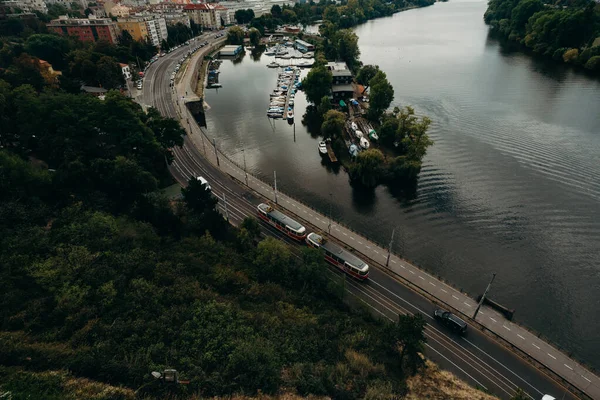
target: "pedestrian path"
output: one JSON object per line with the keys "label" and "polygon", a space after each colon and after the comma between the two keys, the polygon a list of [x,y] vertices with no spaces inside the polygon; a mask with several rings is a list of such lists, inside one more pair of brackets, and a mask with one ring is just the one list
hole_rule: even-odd
{"label": "pedestrian path", "polygon": [[[323,232],[328,232],[332,237],[377,263],[379,267],[388,271],[451,308],[471,319],[477,307],[476,301],[453,287],[393,254],[388,257],[388,251],[364,237],[283,193],[275,191],[272,186],[250,175],[219,152],[217,138],[208,138],[196,123],[188,124],[185,120],[193,120],[186,107],[179,101],[178,110],[182,124],[189,132],[188,136],[209,162],[218,167],[224,172],[282,208],[308,222]],[[600,399],[600,378],[582,365],[526,329],[508,320],[501,314],[486,306],[482,306],[475,320],[490,332],[530,357],[557,377],[571,384],[593,399]],[[175,87],[180,96],[190,86],[187,77],[192,75],[188,72],[186,78]]]}

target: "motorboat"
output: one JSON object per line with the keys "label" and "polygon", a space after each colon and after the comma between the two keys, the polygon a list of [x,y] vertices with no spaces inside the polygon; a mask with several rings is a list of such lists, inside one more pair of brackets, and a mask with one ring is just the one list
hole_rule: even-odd
{"label": "motorboat", "polygon": [[356,138],[360,139],[364,137],[363,133],[361,132],[363,131],[357,130],[353,133],[355,133]]}
{"label": "motorboat", "polygon": [[364,149],[368,149],[370,145],[369,141],[364,137],[361,137],[360,140],[360,146]]}
{"label": "motorboat", "polygon": [[322,156],[327,155],[327,148],[326,143],[325,141],[321,141],[320,143],[319,141],[318,148],[319,152]]}
{"label": "motorboat", "polygon": [[375,130],[373,129],[372,128],[369,132],[369,137],[371,140],[375,140],[375,141],[379,139],[379,138]]}
{"label": "motorboat", "polygon": [[278,63],[274,61],[268,64],[267,65],[268,68],[277,68],[279,67],[279,63]]}
{"label": "motorboat", "polygon": [[359,151],[358,147],[354,144],[351,144],[349,148],[349,154],[353,157],[357,156]]}
{"label": "motorboat", "polygon": [[291,110],[287,112],[287,119],[289,120],[293,120],[294,118],[294,114],[292,110]]}
{"label": "motorboat", "polygon": [[351,125],[352,130],[355,131],[359,128],[358,127],[356,123],[354,122],[352,122]]}
{"label": "motorboat", "polygon": [[294,99],[290,99],[288,103],[289,105],[293,106],[294,104]]}

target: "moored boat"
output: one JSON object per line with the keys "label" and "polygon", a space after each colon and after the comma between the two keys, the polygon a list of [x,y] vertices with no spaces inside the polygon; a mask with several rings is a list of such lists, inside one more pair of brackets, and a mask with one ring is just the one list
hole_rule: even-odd
{"label": "moored boat", "polygon": [[324,156],[328,154],[327,152],[327,148],[326,143],[325,141],[321,141],[320,143],[319,141],[318,147],[319,153],[322,155],[320,156]]}

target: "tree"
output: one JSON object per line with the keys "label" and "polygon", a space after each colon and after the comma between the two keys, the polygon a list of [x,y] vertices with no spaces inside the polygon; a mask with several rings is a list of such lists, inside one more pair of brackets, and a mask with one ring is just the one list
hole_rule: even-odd
{"label": "tree", "polygon": [[185,131],[177,121],[171,118],[165,118],[152,106],[148,111],[146,124],[152,131],[158,142],[165,148],[171,148],[175,146],[183,146],[183,138],[186,134]]}
{"label": "tree", "polygon": [[124,28],[119,35],[118,37],[118,41],[121,46],[129,47],[133,42],[134,40],[130,33],[126,30]]}
{"label": "tree", "polygon": [[383,175],[384,157],[382,151],[372,148],[367,150],[360,152],[356,158],[355,162],[351,164],[349,171],[350,179],[354,182],[368,188],[374,188],[380,181]]}
{"label": "tree", "polygon": [[400,360],[403,366],[407,368],[409,374],[413,375],[426,364],[422,355],[424,350],[424,346],[427,340],[424,334],[424,330],[426,323],[422,314],[418,313],[413,315],[399,315],[399,319],[395,327],[395,342],[400,355]]}
{"label": "tree", "polygon": [[330,92],[333,78],[331,72],[323,66],[318,66],[310,70],[307,76],[302,82],[302,87],[306,94],[308,100],[314,104],[316,104],[320,102],[324,96],[328,96]]}
{"label": "tree", "polygon": [[197,214],[201,214],[205,212],[215,210],[217,205],[218,201],[212,194],[211,190],[201,183],[201,181],[193,177],[188,180],[188,186],[181,189],[181,190],[186,207],[193,212]]}
{"label": "tree", "polygon": [[124,78],[120,67],[118,63],[112,57],[104,56],[99,60],[96,65],[96,79],[99,84],[103,87],[107,89],[118,88],[124,84]]}
{"label": "tree", "polygon": [[269,281],[281,283],[289,280],[289,270],[292,259],[291,253],[288,246],[282,242],[272,237],[268,237],[259,243],[257,250],[257,254],[254,263],[258,278],[263,281]]}
{"label": "tree", "polygon": [[370,92],[370,97],[368,113],[369,118],[375,121],[379,119],[383,113],[390,105],[394,97],[394,90],[392,86],[388,81],[384,72],[378,71],[375,75],[369,82],[371,87]]}
{"label": "tree", "polygon": [[358,37],[352,30],[346,29],[342,29],[337,32],[334,39],[337,52],[339,58],[347,63],[348,67],[353,70],[359,65],[359,60],[360,52],[358,44]]}
{"label": "tree", "polygon": [[367,90],[370,84],[371,79],[373,79],[379,70],[379,67],[376,65],[365,65],[361,67],[356,77],[356,81],[360,84],[364,86],[365,91]]}
{"label": "tree", "polygon": [[344,114],[338,111],[334,110],[328,110],[324,117],[324,120],[321,127],[321,132],[324,137],[333,139],[341,137],[345,123],[346,118]]}
{"label": "tree", "polygon": [[286,8],[285,8],[282,13],[281,19],[286,23],[293,23],[297,22],[297,18],[296,14],[293,10]]}
{"label": "tree", "polygon": [[275,18],[281,18],[282,12],[282,11],[281,7],[277,4],[276,4],[272,6],[270,12],[274,19]]}
{"label": "tree", "polygon": [[234,16],[238,24],[245,24],[250,22],[255,16],[254,11],[251,9],[240,9],[235,12]]}
{"label": "tree", "polygon": [[327,96],[323,96],[317,108],[318,113],[320,116],[324,116],[332,107],[330,98]]}
{"label": "tree", "polygon": [[248,37],[249,35],[250,42],[253,46],[257,46],[260,44],[261,36],[262,36],[259,30],[255,28],[251,28],[248,32]]}
{"label": "tree", "polygon": [[34,34],[29,37],[25,43],[25,49],[29,54],[49,62],[55,70],[63,70],[67,67],[66,60],[66,56],[69,51],[69,43],[67,38],[56,35],[48,34]]}
{"label": "tree", "polygon": [[[229,44],[236,45],[243,45],[245,36],[244,31],[239,27],[235,26],[231,28],[230,28],[227,34],[227,40]],[[240,11],[242,10],[237,10]]]}

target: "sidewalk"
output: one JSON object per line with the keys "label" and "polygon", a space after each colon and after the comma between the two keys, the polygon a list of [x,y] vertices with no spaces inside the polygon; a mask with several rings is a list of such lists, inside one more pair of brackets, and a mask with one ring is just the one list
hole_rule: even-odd
{"label": "sidewalk", "polygon": [[[475,321],[513,347],[520,350],[564,380],[594,399],[600,399],[600,378],[556,348],[545,342],[524,328],[507,320],[499,313],[486,306],[482,306]],[[385,267],[388,254],[387,250],[372,242],[349,229],[333,221],[331,224],[330,235],[354,250],[377,263],[380,268],[385,269],[411,284],[471,319],[477,305],[476,301],[468,296],[393,254],[390,258],[389,266]],[[329,218],[281,192],[277,192],[277,200],[273,189],[270,185],[248,174],[248,187],[270,200],[289,212],[310,223],[323,232],[328,232]],[[211,139],[206,136],[197,124],[184,124],[185,120],[191,117],[187,108],[179,102],[178,113],[183,127],[189,127],[189,136],[194,144],[213,165],[217,166],[217,155]],[[233,163],[219,152],[218,163],[221,170],[236,179],[242,184],[246,184],[246,176],[243,169]],[[190,88],[190,73],[186,70],[186,75],[175,88],[179,96]]]}

